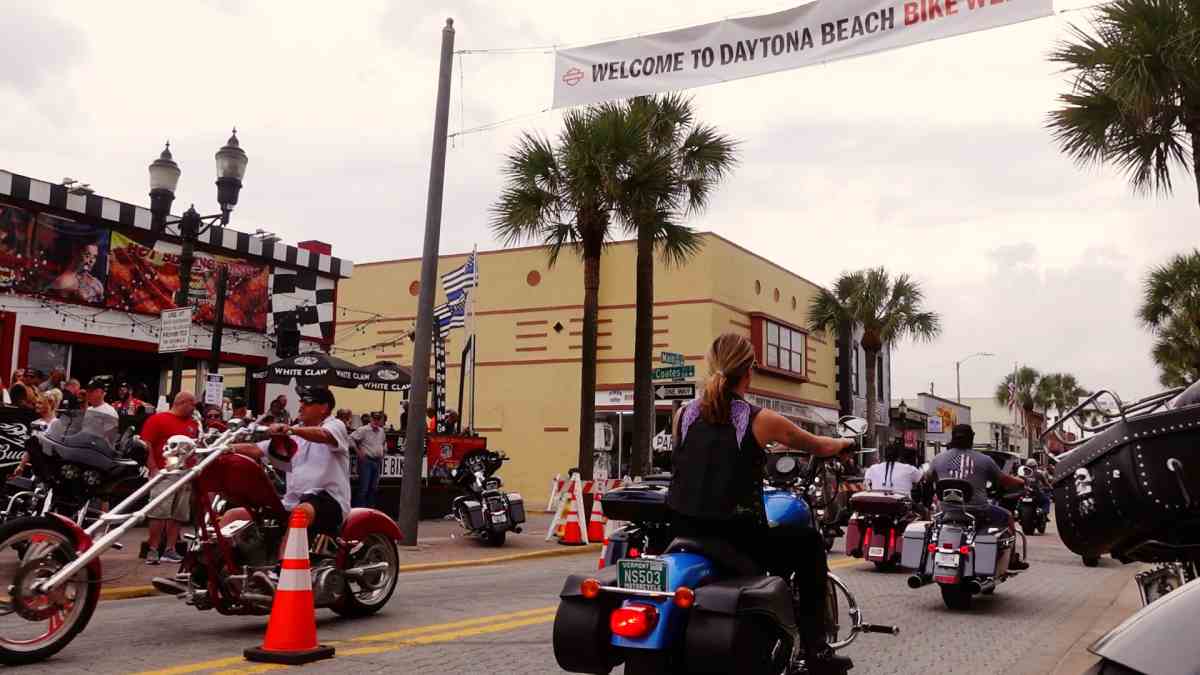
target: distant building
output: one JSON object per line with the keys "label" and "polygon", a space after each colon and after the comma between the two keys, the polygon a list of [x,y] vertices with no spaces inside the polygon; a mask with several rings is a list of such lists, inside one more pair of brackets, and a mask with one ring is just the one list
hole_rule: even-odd
{"label": "distant building", "polygon": [[[1017,453],[1026,457],[1030,456],[1028,434],[1022,415],[1013,413],[1007,405],[999,403],[994,397],[972,397],[963,399],[963,403],[969,405],[973,412],[972,425],[975,431],[977,446],[983,446]],[[1040,443],[1037,439],[1044,425],[1042,415],[1034,413],[1033,419],[1027,420],[1034,427],[1034,452],[1040,449]]]}
{"label": "distant building", "polygon": [[927,443],[932,445],[934,452],[947,445],[950,439],[952,427],[958,424],[972,424],[972,409],[969,404],[957,402],[926,393],[917,394],[915,405],[909,404],[927,415],[926,439]]}

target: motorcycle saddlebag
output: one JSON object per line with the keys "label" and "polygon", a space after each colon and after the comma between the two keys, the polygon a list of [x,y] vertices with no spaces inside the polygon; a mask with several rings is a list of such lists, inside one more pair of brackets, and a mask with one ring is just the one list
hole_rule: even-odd
{"label": "motorcycle saddlebag", "polygon": [[902,494],[882,491],[864,491],[853,494],[850,498],[850,507],[853,512],[876,515],[884,515],[900,518],[912,511],[911,500]]}
{"label": "motorcycle saddlebag", "polygon": [[[1134,550],[1151,540],[1169,541],[1175,527],[1200,515],[1200,458],[1195,449],[1200,446],[1200,404],[1193,403],[1123,420],[1069,452],[1055,467],[1054,497],[1057,528],[1064,543],[1074,554],[1097,557],[1111,552],[1119,558],[1151,562],[1171,559],[1170,552],[1159,546]],[[1176,400],[1188,399],[1200,382]]]}
{"label": "motorcycle saddlebag", "polygon": [[972,560],[974,568],[974,574],[981,576],[996,576],[999,551],[998,541],[1000,536],[996,533],[985,532],[976,534],[974,541]]}
{"label": "motorcycle saddlebag", "polygon": [[911,569],[919,569],[925,550],[925,543],[926,531],[929,521],[918,521],[908,525],[903,534],[900,567]]}
{"label": "motorcycle saddlebag", "polygon": [[468,528],[472,530],[480,529],[484,527],[484,517],[481,503],[477,501],[469,500],[462,502],[464,509]]}
{"label": "motorcycle saddlebag", "polygon": [[526,515],[524,503],[522,496],[518,493],[508,493],[510,519],[513,524],[519,524],[526,522]]}
{"label": "motorcycle saddlebag", "polygon": [[[734,577],[695,589],[695,603],[687,624],[684,649],[685,672],[703,674],[746,673],[754,674],[773,672],[772,660],[789,659],[791,651],[790,636],[796,631],[790,586],[780,578],[772,576]],[[780,645],[776,644],[781,636],[789,636]]]}
{"label": "motorcycle saddlebag", "polygon": [[649,485],[637,485],[604,492],[601,500],[605,517],[611,520],[630,521],[645,523],[668,523],[669,517],[667,502],[667,489],[661,486]]}
{"label": "motorcycle saddlebag", "polygon": [[852,518],[847,526],[844,539],[845,547],[845,555],[852,557],[862,557],[865,544],[863,540],[865,532],[861,528],[861,520],[856,518]]}
{"label": "motorcycle saddlebag", "polygon": [[616,566],[599,571],[596,575],[572,575],[568,577],[560,594],[560,604],[555,616],[553,631],[553,649],[558,666],[567,672],[606,674],[620,662],[619,651],[611,646],[610,615],[622,601],[618,595],[603,593],[594,600],[583,599],[579,585],[588,577],[598,579],[602,586],[616,586]]}

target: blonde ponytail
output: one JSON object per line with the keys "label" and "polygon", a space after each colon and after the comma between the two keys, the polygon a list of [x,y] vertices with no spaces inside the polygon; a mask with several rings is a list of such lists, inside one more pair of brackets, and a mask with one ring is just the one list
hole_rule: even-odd
{"label": "blonde ponytail", "polygon": [[741,335],[727,333],[718,337],[713,343],[707,356],[710,374],[701,399],[701,415],[705,421],[711,424],[721,424],[730,422],[730,407],[735,387],[749,372],[754,362],[753,348],[749,340]]}

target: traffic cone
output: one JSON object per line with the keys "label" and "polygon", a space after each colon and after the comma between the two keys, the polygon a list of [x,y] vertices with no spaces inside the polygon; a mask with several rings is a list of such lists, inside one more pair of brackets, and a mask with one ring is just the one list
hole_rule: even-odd
{"label": "traffic cone", "polygon": [[603,539],[603,544],[598,563],[598,569],[602,570],[605,566],[609,544],[609,540],[606,535]]}
{"label": "traffic cone", "polygon": [[601,498],[604,492],[597,492],[593,497],[593,502],[591,515],[589,519],[587,533],[589,541],[598,541],[605,540],[606,526],[607,520],[603,513]]}
{"label": "traffic cone", "polygon": [[302,511],[294,510],[290,520],[288,537],[282,562],[282,566],[266,634],[261,647],[246,648],[243,655],[248,661],[297,665],[333,657],[335,648],[317,643],[314,604],[308,554],[309,547],[307,537],[308,518]]}
{"label": "traffic cone", "polygon": [[571,490],[568,496],[568,501],[566,509],[566,515],[562,525],[562,529],[558,541],[560,544],[573,546],[586,544],[583,538],[584,534],[581,531],[578,513],[579,504],[576,498],[577,490]]}

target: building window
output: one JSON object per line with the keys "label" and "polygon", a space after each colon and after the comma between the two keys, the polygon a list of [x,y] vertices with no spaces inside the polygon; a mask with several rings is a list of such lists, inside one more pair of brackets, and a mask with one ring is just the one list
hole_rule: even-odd
{"label": "building window", "polygon": [[66,374],[70,369],[70,345],[39,340],[30,340],[27,367],[39,369],[45,374],[56,368],[61,368]]}
{"label": "building window", "polygon": [[753,325],[752,329],[759,366],[777,374],[802,380],[806,375],[806,332],[796,327],[756,314],[751,316]]}

